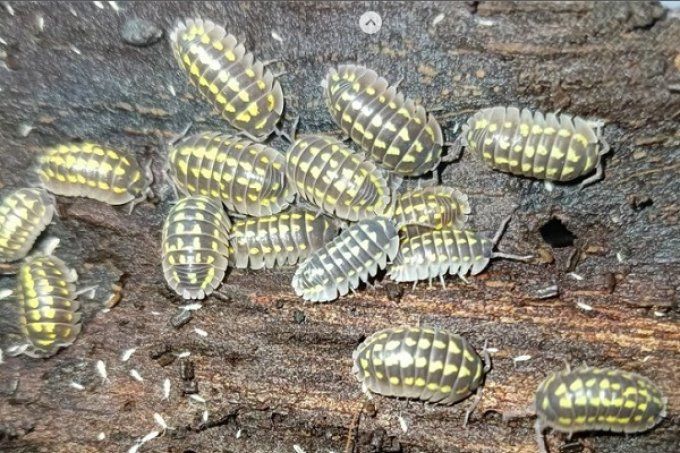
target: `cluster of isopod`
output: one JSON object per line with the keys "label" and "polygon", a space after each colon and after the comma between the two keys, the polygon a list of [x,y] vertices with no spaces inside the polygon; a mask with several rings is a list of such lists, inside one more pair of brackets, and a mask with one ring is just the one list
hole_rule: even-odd
{"label": "cluster of isopod", "polygon": [[[509,218],[491,239],[466,226],[471,209],[468,197],[459,190],[434,184],[399,192],[401,180],[436,172],[441,162],[454,160],[464,146],[495,170],[544,180],[569,181],[595,173],[581,182],[584,186],[602,177],[602,157],[608,150],[600,124],[565,114],[548,114],[512,107],[484,108],[470,117],[450,152],[443,156],[444,136],[436,118],[371,69],[350,64],[331,69],[322,82],[323,96],[332,119],[359,150],[329,135],[313,134],[290,139],[290,148],[284,154],[265,142],[273,134],[288,137],[279,127],[284,109],[283,89],[274,74],[231,34],[209,20],[191,19],[178,23],[170,36],[172,53],[188,79],[238,133],[204,131],[180,139],[169,147],[165,171],[178,197],[165,219],[162,231],[162,270],[168,286],[184,299],[204,299],[219,288],[228,267],[256,269],[298,265],[291,284],[296,294],[309,301],[328,302],[353,291],[385,269],[387,278],[397,282],[433,281],[451,273],[462,278],[482,272],[493,258],[529,259],[494,251]],[[26,257],[56,211],[48,191],[61,196],[83,196],[114,205],[133,205],[147,197],[152,178],[131,154],[86,141],[50,147],[40,158],[36,169],[42,188],[17,189],[0,200],[0,263],[19,263],[15,293],[18,324],[26,341],[20,352],[43,358],[72,343],[81,330],[76,273],[47,249]],[[483,359],[463,337],[445,330],[400,326],[379,331],[364,341],[354,353],[354,373],[367,392],[444,404],[457,403],[479,390],[492,364],[485,349]],[[546,427],[571,432],[594,429],[635,432],[653,427],[665,414],[665,402],[659,390],[645,377],[615,369],[584,368],[551,374],[537,389],[535,401],[539,445],[545,450],[541,435]]]}

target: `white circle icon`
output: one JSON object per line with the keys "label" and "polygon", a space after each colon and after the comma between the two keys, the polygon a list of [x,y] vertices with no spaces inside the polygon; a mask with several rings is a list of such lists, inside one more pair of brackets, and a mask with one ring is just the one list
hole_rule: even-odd
{"label": "white circle icon", "polygon": [[372,11],[368,11],[361,15],[359,22],[360,27],[363,32],[367,34],[373,34],[377,33],[380,29],[382,24],[382,20],[380,15],[376,12]]}

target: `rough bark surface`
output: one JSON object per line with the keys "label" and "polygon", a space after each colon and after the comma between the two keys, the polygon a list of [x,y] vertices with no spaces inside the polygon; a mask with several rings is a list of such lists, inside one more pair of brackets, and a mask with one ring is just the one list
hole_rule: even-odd
{"label": "rough bark surface", "polygon": [[[558,2],[376,3],[117,3],[117,13],[109,2],[4,4],[0,16],[0,174],[0,189],[35,184],[30,167],[42,146],[76,138],[91,139],[132,150],[141,160],[153,159],[156,199],[138,206],[133,214],[91,200],[58,198],[60,214],[46,232],[63,240],[57,253],[79,272],[82,284],[99,283],[95,299],[85,303],[84,331],[76,343],[48,360],[5,357],[0,367],[0,451],[125,451],[155,428],[154,411],[174,427],[141,447],[145,451],[313,452],[344,451],[350,433],[349,452],[534,452],[533,419],[525,416],[505,424],[499,414],[525,410],[540,379],[565,363],[620,367],[647,375],[661,387],[669,399],[669,416],[652,432],[631,436],[591,433],[574,437],[584,451],[631,453],[677,451],[680,435],[679,221],[680,117],[680,20],[670,18],[657,3]],[[513,209],[513,220],[499,248],[538,257],[530,264],[498,260],[467,284],[449,277],[446,289],[383,284],[330,304],[310,305],[296,298],[289,287],[293,269],[259,272],[230,271],[221,297],[209,297],[186,325],[176,329],[170,324],[182,302],[166,288],[159,264],[160,228],[172,197],[161,177],[166,141],[192,121],[195,130],[226,127],[178,71],[166,39],[176,19],[196,15],[211,18],[241,36],[260,59],[276,59],[290,114],[300,114],[300,132],[336,130],[323,104],[319,82],[329,66],[353,60],[371,66],[394,82],[403,76],[402,91],[437,111],[449,140],[455,139],[454,125],[479,108],[503,103],[606,120],[605,134],[614,151],[606,158],[605,180],[579,192],[576,183],[546,189],[543,183],[491,171],[469,154],[441,169],[444,183],[467,191],[473,206],[472,225],[490,234]],[[443,408],[376,397],[368,404],[350,371],[352,350],[369,334],[387,326],[418,323],[455,329],[480,350],[486,340],[496,350],[481,404],[466,429],[461,426],[466,404]],[[357,27],[360,14],[378,10],[384,22],[379,34],[366,35]],[[108,312],[101,310],[114,281],[124,287],[122,301]],[[552,433],[547,436],[553,452],[568,441],[564,434]],[[106,364],[110,381],[104,383],[94,368],[99,359]],[[558,285],[559,296],[540,300],[540,289]],[[194,380],[183,380],[180,373],[188,361],[194,365]],[[194,381],[204,404],[187,397]],[[170,398],[163,400],[162,382],[171,380]],[[543,227],[552,219],[559,219],[566,229]],[[120,361],[121,352],[136,347],[130,361]],[[133,368],[141,374],[143,383],[129,377]],[[4,351],[14,339],[5,335],[2,344]],[[154,24],[166,33],[159,39]],[[401,431],[400,415],[409,427]]]}

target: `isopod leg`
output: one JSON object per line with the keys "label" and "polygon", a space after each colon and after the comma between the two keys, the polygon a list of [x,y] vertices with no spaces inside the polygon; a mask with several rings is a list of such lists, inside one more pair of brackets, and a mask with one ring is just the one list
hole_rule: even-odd
{"label": "isopod leg", "polygon": [[483,387],[480,387],[477,392],[477,393],[473,399],[472,403],[468,409],[466,409],[466,412],[464,418],[463,427],[466,427],[468,423],[469,419],[470,416],[479,404],[483,395]]}
{"label": "isopod leg", "polygon": [[537,445],[539,453],[548,453],[543,432],[544,431],[544,427],[540,419],[537,419],[535,423],[535,433]]}
{"label": "isopod leg", "polygon": [[590,185],[602,179],[603,177],[603,166],[602,162],[601,157],[598,161],[595,174],[589,177],[582,181],[580,185],[580,189],[582,189],[589,185]]}
{"label": "isopod leg", "polygon": [[461,157],[463,147],[465,146],[463,136],[461,135],[456,138],[456,140],[452,142],[447,142],[445,145],[449,148],[447,153],[442,158],[442,162],[451,162],[456,161]]}

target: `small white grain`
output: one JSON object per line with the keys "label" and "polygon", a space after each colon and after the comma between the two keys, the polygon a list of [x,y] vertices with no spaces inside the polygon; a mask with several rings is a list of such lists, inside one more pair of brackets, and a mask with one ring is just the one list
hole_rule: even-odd
{"label": "small white grain", "polygon": [[498,352],[499,350],[496,348],[487,348],[487,350],[490,354],[494,354]]}
{"label": "small white grain", "polygon": [[142,377],[138,371],[134,369],[131,369],[129,373],[132,378],[139,382],[143,382],[143,378]]}
{"label": "small white grain", "polygon": [[97,436],[97,440],[99,441],[103,441],[106,437],[106,434],[104,432],[100,432]]}
{"label": "small white grain", "polygon": [[45,20],[44,22],[44,17],[42,14],[38,14],[36,17],[36,26],[40,32],[44,31],[44,26]]}
{"label": "small white grain", "polygon": [[188,357],[192,354],[188,351],[183,351],[176,356],[179,358],[183,358]]}
{"label": "small white grain", "polygon": [[566,274],[570,277],[578,281],[580,281],[584,280],[584,277],[581,275],[574,272],[569,272],[571,273]]}
{"label": "small white grain", "polygon": [[654,311],[654,316],[658,317],[662,317],[666,316],[666,313],[659,311]]}
{"label": "small white grain", "polygon": [[124,362],[128,361],[136,350],[136,348],[132,348],[125,350],[121,355],[120,360]]}
{"label": "small white grain", "polygon": [[515,363],[520,362],[527,361],[531,359],[533,357],[529,355],[519,355],[521,356],[514,357],[513,360]]}
{"label": "small white grain", "polygon": [[654,357],[649,355],[647,356],[645,356],[642,360],[643,363],[645,363],[652,359]]}
{"label": "small white grain", "polygon": [[109,6],[116,12],[119,12],[120,10],[120,8],[116,1],[108,1]]}
{"label": "small white grain", "polygon": [[68,385],[73,388],[77,390],[83,390],[84,388],[84,386],[79,383],[73,381]]}
{"label": "small white grain", "polygon": [[100,9],[104,9],[104,6],[102,2],[97,0],[93,1],[94,5]]}
{"label": "small white grain", "polygon": [[477,18],[477,23],[481,26],[491,26],[495,25],[496,22],[492,20],[488,19]]}
{"label": "small white grain", "polygon": [[8,3],[10,2],[3,2],[6,10],[12,16],[16,15],[15,14],[13,7]]}
{"label": "small white grain", "polygon": [[158,316],[162,314],[161,313],[157,311],[151,311],[150,313],[154,315],[154,316]]}
{"label": "small white grain", "polygon": [[195,327],[194,328],[195,333],[203,337],[207,337],[208,335],[208,334],[205,330]]}
{"label": "small white grain", "polygon": [[202,306],[200,303],[192,303],[194,304],[190,304],[178,307],[181,308],[182,310],[189,311],[194,311],[198,310],[203,307]]}
{"label": "small white grain", "polygon": [[445,17],[446,16],[442,13],[441,13],[436,16],[435,17],[432,22],[432,26],[435,26],[442,21]]}
{"label": "small white grain", "polygon": [[272,31],[271,34],[271,35],[273,39],[282,43],[283,43],[283,39],[276,31]]}
{"label": "small white grain", "polygon": [[620,263],[622,263],[626,260],[621,252],[617,252],[616,255],[617,261]]}
{"label": "small white grain", "polygon": [[69,6],[69,11],[74,17],[78,17],[78,15],[74,8],[71,6]]}
{"label": "small white grain", "polygon": [[167,87],[170,92],[174,98],[176,96],[176,92],[174,86],[170,84]]}
{"label": "small white grain", "polygon": [[293,448],[295,452],[296,453],[306,453],[306,452],[303,448],[296,444],[295,445],[294,443]]}
{"label": "small white grain", "polygon": [[139,444],[134,444],[128,451],[127,453],[137,453],[139,449],[142,445],[138,443]]}
{"label": "small white grain", "polygon": [[204,410],[202,414],[202,419],[203,423],[207,423],[209,419],[209,412],[206,410]]}
{"label": "small white grain", "polygon": [[200,403],[206,403],[206,400],[202,397],[199,395],[195,394],[191,394],[190,397],[190,399]]}
{"label": "small white grain", "polygon": [[13,345],[8,348],[7,351],[10,355],[14,356],[22,354],[28,349],[29,345],[28,343],[24,344]]}
{"label": "small white grain", "polygon": [[101,313],[107,313],[111,311],[111,309],[109,308],[105,308],[101,310]]}
{"label": "small white grain", "polygon": [[81,55],[82,53],[75,45],[71,45],[70,48],[72,51],[78,55]]}
{"label": "small white grain", "polygon": [[158,413],[154,413],[153,416],[155,421],[163,430],[167,430],[168,428],[168,426],[163,417]]}
{"label": "small white grain", "polygon": [[163,383],[163,400],[168,400],[170,395],[171,383],[170,379],[166,378]]}
{"label": "small white grain", "polygon": [[157,437],[161,434],[160,433],[159,431],[151,431],[140,440],[140,444],[144,444]]}
{"label": "small white grain", "polygon": [[1,348],[0,349],[0,364],[4,363],[3,356],[3,352]]}
{"label": "small white grain", "polygon": [[241,437],[242,433],[242,429],[238,429],[235,436],[237,440],[238,439]]}
{"label": "small white grain", "polygon": [[0,44],[5,45],[7,45],[7,43],[4,39],[0,37]]}
{"label": "small white grain", "polygon": [[96,363],[96,369],[100,377],[102,378],[103,382],[110,382],[108,378],[108,374],[107,372],[106,365],[102,360],[98,360]]}
{"label": "small white grain", "polygon": [[553,191],[555,186],[554,185],[551,181],[545,180],[544,183],[544,189],[549,193]]}
{"label": "small white grain", "polygon": [[580,301],[577,301],[577,306],[582,309],[586,311],[590,311],[593,310],[593,307]]}
{"label": "small white grain", "polygon": [[398,416],[398,420],[400,425],[400,427],[405,434],[408,430],[408,425],[404,417],[400,416]]}

